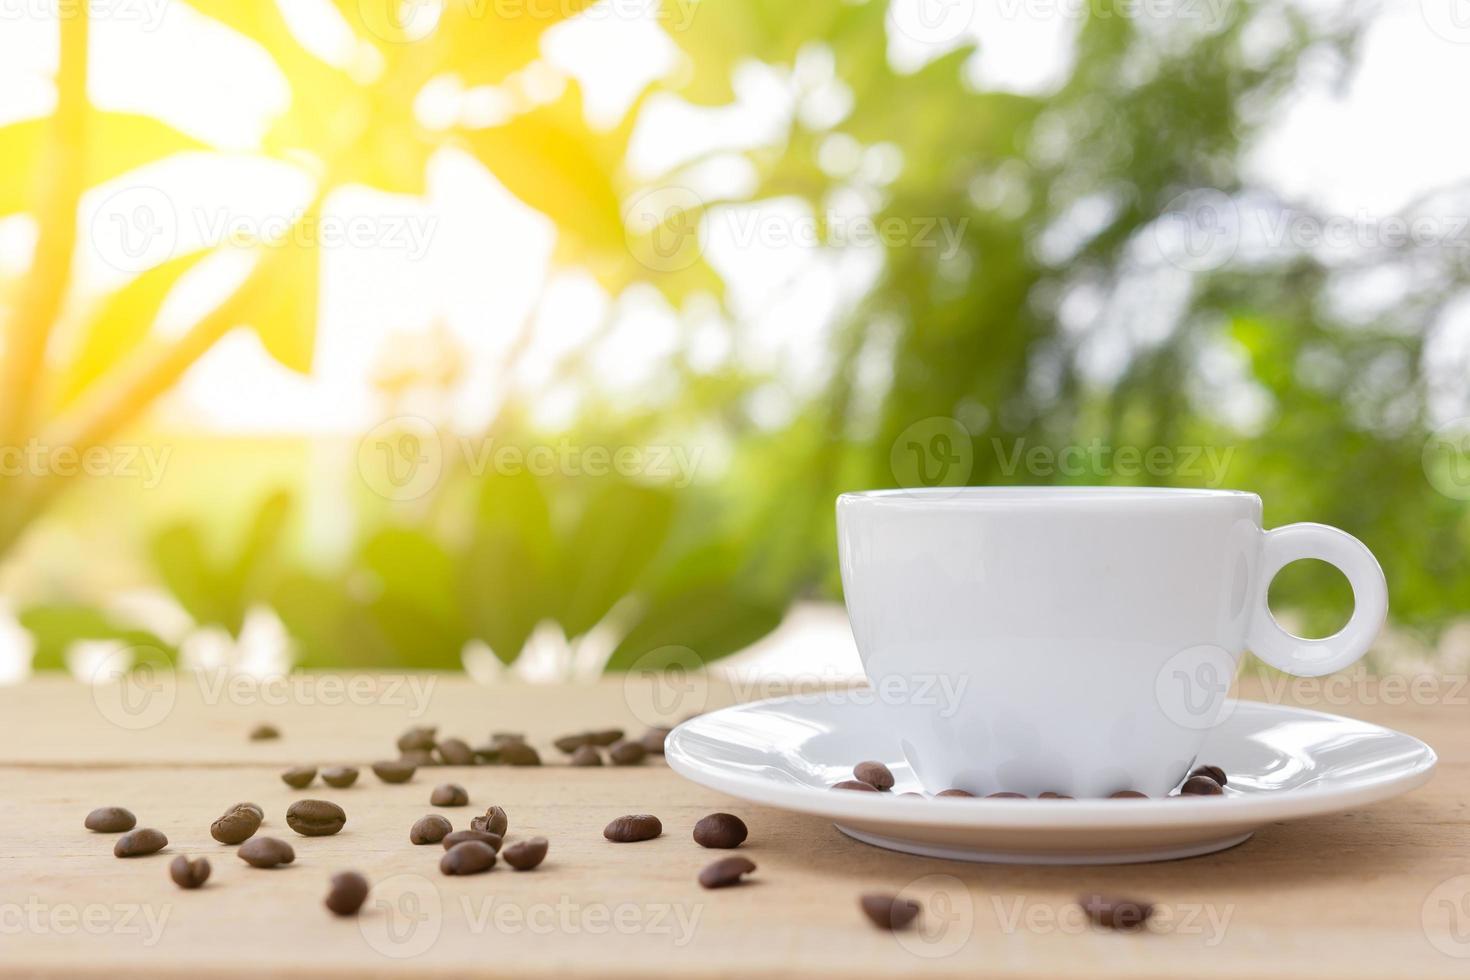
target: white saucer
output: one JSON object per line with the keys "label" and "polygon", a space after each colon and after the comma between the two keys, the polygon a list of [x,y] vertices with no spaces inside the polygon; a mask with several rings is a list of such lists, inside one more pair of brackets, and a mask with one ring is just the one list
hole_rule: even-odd
{"label": "white saucer", "polygon": [[[804,695],[733,706],[694,718],[677,727],[666,740],[666,760],[681,776],[746,801],[831,818],[842,833],[875,846],[927,856],[972,861],[1047,864],[1104,864],[1165,860],[1209,853],[1241,843],[1262,825],[1353,808],[1399,795],[1426,782],[1438,759],[1432,749],[1413,737],[1364,722],[1308,710],[1240,700],[1208,738],[1199,761],[1223,767],[1229,778],[1225,797],[1101,800],[1037,800],[898,797],[901,792],[921,789],[893,739],[876,723],[877,706],[841,698]],[[829,789],[835,782],[850,778],[853,764],[869,759],[886,762],[897,780],[893,792],[882,794]]]}

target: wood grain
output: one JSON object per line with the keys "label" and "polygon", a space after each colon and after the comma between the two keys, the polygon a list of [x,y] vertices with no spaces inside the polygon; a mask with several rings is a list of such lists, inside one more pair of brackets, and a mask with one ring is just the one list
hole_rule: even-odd
{"label": "wood grain", "polygon": [[[1428,787],[1376,807],[1267,828],[1233,851],[1183,861],[1109,868],[1035,868],[968,864],[893,854],[850,841],[820,819],[745,805],[677,778],[659,761],[628,769],[423,768],[408,785],[384,786],[367,771],[351,789],[290,790],[277,776],[290,763],[365,763],[395,755],[393,739],[408,723],[432,723],[475,744],[497,730],[524,730],[552,762],[551,736],[611,724],[641,732],[648,711],[617,681],[577,687],[478,687],[461,678],[417,674],[428,694],[420,701],[387,698],[390,679],[369,679],[373,696],[332,702],[296,691],[277,704],[254,697],[216,696],[189,680],[175,684],[170,709],[141,728],[120,727],[87,687],[51,677],[0,690],[0,716],[9,722],[0,757],[7,789],[0,807],[0,972],[8,974],[165,974],[618,976],[933,975],[1040,976],[1466,976],[1470,962],[1435,947],[1456,951],[1449,901],[1463,902],[1460,929],[1469,929],[1470,877],[1470,759],[1463,704],[1446,689],[1418,704],[1367,694],[1360,703],[1312,705],[1403,729],[1436,747],[1442,766]],[[408,827],[424,813],[441,812],[459,828],[493,802],[510,812],[512,837],[539,834],[551,839],[550,857],[539,870],[445,879],[436,870],[442,849],[409,845]],[[741,814],[752,832],[741,852],[759,865],[750,885],[718,891],[699,889],[694,877],[722,852],[703,851],[689,837],[697,818],[720,808]],[[252,869],[208,836],[208,825],[228,804],[249,799],[266,808],[265,833],[291,841],[298,860],[276,872]],[[160,855],[121,861],[110,854],[115,838],[82,829],[85,813],[106,803],[127,806],[172,842]],[[1073,903],[1093,889],[1155,901],[1161,918],[1143,935],[1104,933],[1084,925]],[[875,930],[857,910],[861,892],[908,889],[931,898],[927,931],[898,937]],[[283,824],[286,806],[300,798],[329,798],[347,809],[348,827],[334,838],[298,838]],[[336,919],[321,905],[331,873],[352,867],[375,881],[375,891],[359,919]],[[663,838],[618,846],[600,836],[608,820],[627,812],[653,812],[664,820]],[[176,854],[207,854],[215,871],[203,890],[183,893],[168,880],[167,864]],[[427,804],[433,785],[451,779],[469,789],[471,807],[436,810]],[[249,742],[245,733],[262,720],[283,730],[279,742]],[[713,684],[697,694],[707,707],[729,702],[730,690]]]}

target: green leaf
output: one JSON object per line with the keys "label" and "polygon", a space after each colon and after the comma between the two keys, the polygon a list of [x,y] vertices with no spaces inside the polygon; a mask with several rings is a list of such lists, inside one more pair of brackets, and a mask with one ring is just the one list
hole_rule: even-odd
{"label": "green leaf", "polygon": [[154,565],[170,592],[198,623],[223,625],[232,635],[237,635],[243,623],[243,605],[236,594],[231,593],[207,556],[205,548],[196,528],[184,523],[164,529],[151,541],[151,554]]}
{"label": "green leaf", "polygon": [[383,593],[394,596],[402,607],[413,610],[418,616],[447,626],[459,618],[454,603],[457,575],[453,557],[424,530],[394,527],[377,531],[363,546],[361,556],[363,563],[381,583]]}
{"label": "green leaf", "polygon": [[631,593],[667,536],[674,508],[673,495],[667,490],[614,482],[597,491],[588,504],[562,552],[560,577],[563,599],[559,620],[568,637],[579,636],[601,621],[618,601]]}
{"label": "green leaf", "polygon": [[724,585],[703,585],[672,594],[651,605],[627,633],[608,661],[606,670],[627,670],[635,666],[658,669],[666,665],[655,662],[662,647],[688,648],[706,664],[743,649],[774,630],[782,621],[783,609],[779,604],[735,593]]}
{"label": "green leaf", "polygon": [[164,662],[168,661],[167,645],[151,632],[118,626],[99,610],[85,605],[66,603],[32,605],[19,613],[18,621],[35,639],[36,645],[31,667],[35,670],[66,670],[65,652],[73,643],[83,640],[115,639],[136,648],[135,658],[140,661],[157,662],[161,657]]}
{"label": "green leaf", "polygon": [[538,622],[555,615],[555,597],[549,577],[557,555],[547,502],[537,479],[523,471],[515,475],[494,475],[486,479],[479,500],[476,531],[462,560],[462,571],[458,578],[461,607],[472,632],[486,642],[498,658],[507,664],[515,661]]}
{"label": "green leaf", "polygon": [[282,490],[271,494],[261,505],[246,533],[243,545],[228,578],[229,587],[247,604],[265,594],[267,584],[281,556],[281,545],[292,508],[292,499],[289,492]]}

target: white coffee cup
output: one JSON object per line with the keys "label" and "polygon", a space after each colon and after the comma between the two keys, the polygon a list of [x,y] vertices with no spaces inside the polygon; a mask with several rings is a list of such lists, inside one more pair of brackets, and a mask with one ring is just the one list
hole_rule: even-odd
{"label": "white coffee cup", "polygon": [[[1387,595],[1382,569],[1366,546],[1344,531],[1306,522],[1263,532],[1261,499],[1253,493],[1192,489],[995,487],[900,490],[843,494],[836,503],[841,571],[853,633],[874,693],[915,774],[931,793],[955,786],[981,796],[998,791],[1096,797],[1131,788],[1156,797],[1169,792],[1192,768],[1207,732],[1233,704],[1226,695],[1245,649],[1285,672],[1312,677],[1348,667],[1365,653],[1386,619]],[[1354,612],[1342,631],[1325,639],[1304,639],[1281,629],[1266,604],[1270,581],[1284,565],[1304,557],[1325,560],[1342,571],[1353,588]]]}

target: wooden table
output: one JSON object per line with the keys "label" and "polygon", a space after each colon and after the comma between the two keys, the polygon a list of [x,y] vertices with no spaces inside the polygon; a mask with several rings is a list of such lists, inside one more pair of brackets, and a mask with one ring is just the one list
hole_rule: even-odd
{"label": "wooden table", "polygon": [[[1470,972],[1470,876],[1470,839],[1470,748],[1463,695],[1405,699],[1371,696],[1349,705],[1317,705],[1395,727],[1427,740],[1441,755],[1441,768],[1427,788],[1372,808],[1266,828],[1240,848],[1192,860],[1106,868],[1015,867],[967,864],[888,853],[848,840],[823,820],[746,805],[684,781],[658,760],[637,768],[569,769],[549,739],[566,731],[619,724],[640,731],[647,711],[619,680],[574,687],[480,686],[449,676],[371,679],[317,674],[288,687],[223,689],[214,678],[154,679],[156,697],[130,709],[64,678],[42,678],[0,691],[4,800],[0,807],[0,971],[13,973],[389,975],[440,974],[675,976],[809,974],[892,977],[896,974],[1058,976],[1467,976]],[[291,763],[366,763],[393,755],[396,734],[417,721],[479,744],[494,730],[524,730],[556,766],[422,769],[408,785],[384,786],[368,772],[351,789],[291,791],[277,776]],[[427,812],[431,786],[450,778],[468,788],[473,807],[445,812],[458,828],[493,802],[510,813],[511,834],[542,834],[551,840],[550,856],[539,870],[447,879],[436,871],[441,849],[408,844],[408,827]],[[699,889],[695,874],[718,854],[693,845],[689,829],[700,816],[722,808],[742,815],[752,832],[742,852],[759,866],[752,885],[720,891]],[[228,804],[255,800],[268,812],[264,832],[291,840],[298,860],[281,871],[253,870],[208,835],[209,824]],[[867,890],[898,890],[919,881],[947,904],[927,917],[932,931],[898,937],[874,929],[859,913],[856,897]],[[1157,902],[1164,918],[1145,934],[1114,934],[1084,926],[1072,903],[1085,889],[1131,894]],[[127,806],[172,842],[161,854],[126,861],[112,857],[114,837],[85,831],[84,814],[104,803]],[[348,827],[333,838],[298,838],[283,825],[286,805],[305,796],[334,799],[348,811]],[[358,868],[378,885],[360,918],[337,919],[321,906],[331,873]],[[614,816],[644,810],[662,817],[665,836],[636,846],[610,844],[600,830]],[[168,861],[178,854],[207,854],[215,871],[203,891],[181,892],[167,878]],[[245,733],[262,720],[282,729],[279,741],[251,742]],[[730,691],[714,687],[709,705],[730,701]]]}

